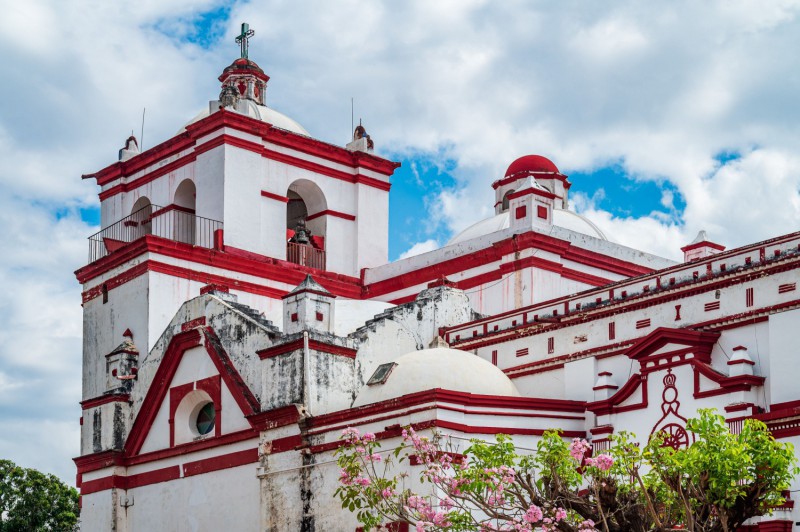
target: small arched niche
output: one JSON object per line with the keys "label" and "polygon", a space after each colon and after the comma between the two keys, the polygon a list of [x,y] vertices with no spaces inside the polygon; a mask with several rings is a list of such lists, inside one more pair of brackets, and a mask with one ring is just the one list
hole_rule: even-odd
{"label": "small arched niche", "polygon": [[196,235],[196,219],[195,215],[196,201],[196,189],[195,185],[191,179],[185,179],[177,186],[173,199],[172,208],[167,214],[169,218],[165,223],[172,229],[172,238],[177,241],[195,245]]}

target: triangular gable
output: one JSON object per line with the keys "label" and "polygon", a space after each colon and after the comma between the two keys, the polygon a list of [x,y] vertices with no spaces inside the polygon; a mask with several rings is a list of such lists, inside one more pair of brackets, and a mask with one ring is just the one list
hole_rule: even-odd
{"label": "triangular gable", "polygon": [[720,335],[718,332],[710,332],[659,327],[635,343],[626,353],[629,358],[639,361],[642,373],[658,370],[688,362],[693,359],[708,364],[711,360],[711,352],[713,347]]}
{"label": "triangular gable", "polygon": [[216,368],[218,375],[203,379],[199,386],[212,394],[216,392],[215,385],[221,394],[224,387],[229,392],[245,418],[259,412],[260,408],[258,401],[233,365],[213,330],[208,327],[200,327],[181,332],[171,339],[134,422],[125,446],[125,456],[133,456],[139,454],[156,419],[163,407],[170,407],[168,397],[171,385],[186,352],[197,347],[203,347]]}

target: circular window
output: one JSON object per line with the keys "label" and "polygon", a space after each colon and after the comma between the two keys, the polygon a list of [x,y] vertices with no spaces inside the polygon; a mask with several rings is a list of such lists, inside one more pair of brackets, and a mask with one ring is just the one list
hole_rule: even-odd
{"label": "circular window", "polygon": [[208,402],[199,411],[196,418],[196,429],[200,435],[205,435],[211,432],[215,426],[215,410],[213,402]]}

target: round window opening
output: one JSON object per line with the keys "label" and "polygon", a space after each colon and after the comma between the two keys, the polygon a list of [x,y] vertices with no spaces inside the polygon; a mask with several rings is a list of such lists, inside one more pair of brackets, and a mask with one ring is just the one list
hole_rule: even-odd
{"label": "round window opening", "polygon": [[198,412],[196,420],[196,429],[200,435],[205,435],[210,433],[215,428],[215,420],[216,414],[213,402],[208,402]]}

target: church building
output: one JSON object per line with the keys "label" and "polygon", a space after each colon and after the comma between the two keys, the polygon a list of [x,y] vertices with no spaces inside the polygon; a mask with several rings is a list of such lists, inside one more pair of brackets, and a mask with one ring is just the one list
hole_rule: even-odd
{"label": "church building", "polygon": [[[585,437],[597,451],[608,447],[610,434],[626,429],[644,440],[662,429],[676,448],[693,443],[685,422],[701,408],[717,408],[736,432],[747,418],[763,419],[777,439],[800,445],[800,367],[798,363],[800,231],[729,250],[702,232],[683,248],[680,263],[615,243],[587,219],[568,208],[569,180],[550,159],[520,154],[485,192],[495,214],[463,231],[438,250],[388,262],[390,180],[399,163],[381,157],[363,125],[341,147],[315,139],[300,124],[269,106],[268,75],[248,57],[249,27],[243,26],[240,57],[220,73],[220,96],[165,141],[140,153],[135,137],[128,138],[115,163],[84,177],[100,185],[101,230],[89,238],[89,263],[75,273],[83,288],[83,384],[80,455],[76,459],[83,531],[356,531],[356,520],[333,496],[340,474],[333,455],[344,427],[374,432],[386,449],[396,446],[403,426],[450,434],[465,441],[508,433],[523,447],[533,447],[546,429],[561,428],[566,438]],[[751,531],[790,531],[800,515],[790,497],[785,505],[752,524]]]}

